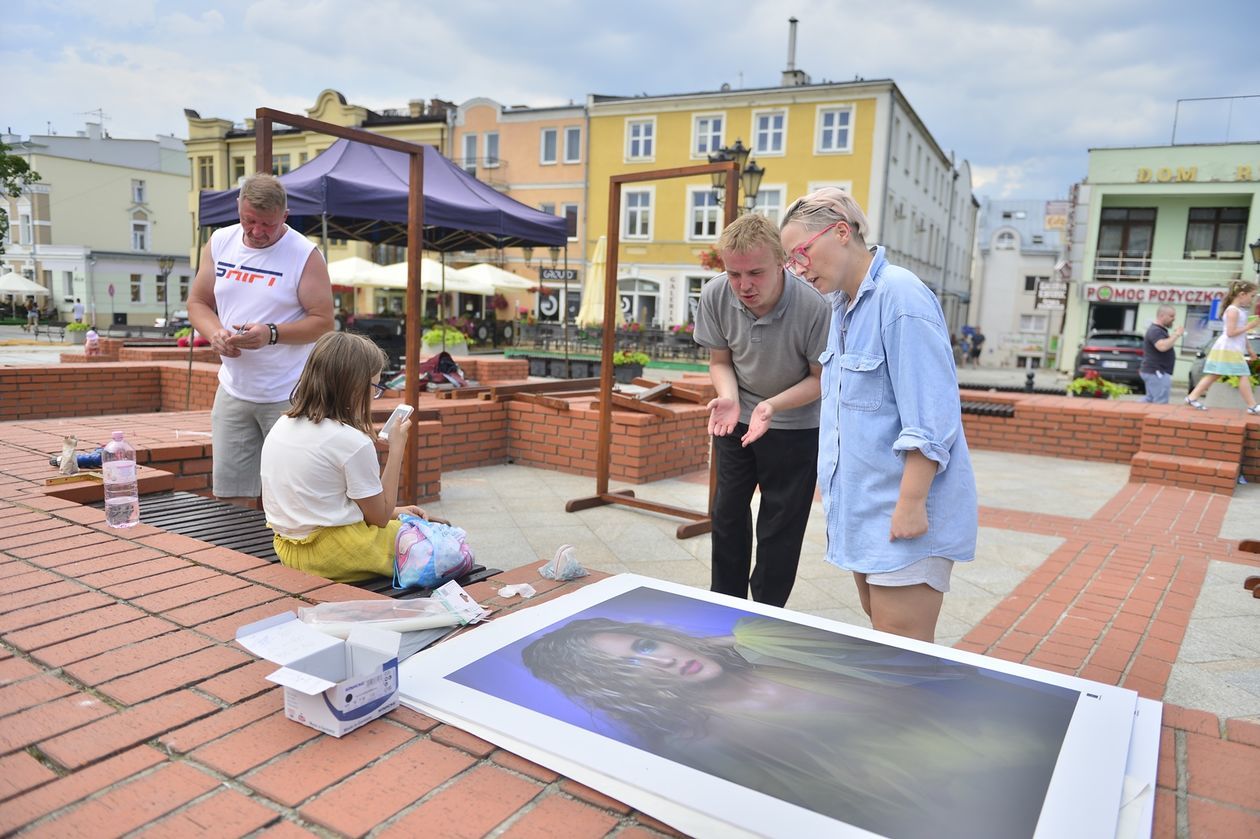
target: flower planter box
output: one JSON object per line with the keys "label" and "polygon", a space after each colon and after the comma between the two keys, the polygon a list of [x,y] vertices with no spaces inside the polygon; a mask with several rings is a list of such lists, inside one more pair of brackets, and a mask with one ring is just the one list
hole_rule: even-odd
{"label": "flower planter box", "polygon": [[531,357],[529,360],[529,376],[544,377],[548,375],[547,371],[548,367],[548,360],[544,358],[535,358]]}
{"label": "flower planter box", "polygon": [[614,366],[614,377],[616,382],[626,384],[632,383],[635,378],[642,376],[644,368],[642,364],[627,364]]}

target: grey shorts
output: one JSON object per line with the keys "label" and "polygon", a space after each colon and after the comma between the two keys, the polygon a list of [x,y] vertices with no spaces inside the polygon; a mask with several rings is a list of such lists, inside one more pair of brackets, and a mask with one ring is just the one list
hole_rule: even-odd
{"label": "grey shorts", "polygon": [[219,385],[212,410],[213,473],[212,492],[219,498],[242,497],[259,497],[261,493],[260,460],[263,441],[273,425],[292,406],[289,401],[273,403],[253,403],[234,398]]}
{"label": "grey shorts", "polygon": [[905,586],[925,584],[942,593],[948,593],[950,586],[950,578],[954,561],[943,557],[926,557],[901,569],[893,571],[866,575],[866,582],[871,585],[890,586]]}

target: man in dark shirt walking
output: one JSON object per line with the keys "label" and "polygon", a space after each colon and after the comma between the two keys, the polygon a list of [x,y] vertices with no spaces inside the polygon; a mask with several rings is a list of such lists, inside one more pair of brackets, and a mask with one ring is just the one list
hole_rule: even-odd
{"label": "man in dark shirt walking", "polygon": [[1174,342],[1185,332],[1181,326],[1170,332],[1170,328],[1175,320],[1175,310],[1169,306],[1161,306],[1146,333],[1143,344],[1144,355],[1139,373],[1145,385],[1145,395],[1142,401],[1150,403],[1165,404],[1169,402],[1172,375],[1175,363]]}

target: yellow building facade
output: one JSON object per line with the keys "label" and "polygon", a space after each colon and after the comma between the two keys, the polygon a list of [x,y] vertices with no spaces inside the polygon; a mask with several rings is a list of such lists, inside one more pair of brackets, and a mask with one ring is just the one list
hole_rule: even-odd
{"label": "yellow building facade", "polygon": [[[953,167],[891,81],[861,81],[657,96],[623,97],[590,96],[587,103],[590,134],[588,229],[584,242],[588,260],[599,236],[615,223],[619,230],[619,293],[626,318],[648,325],[669,326],[691,321],[703,282],[714,273],[701,267],[701,255],[713,248],[721,231],[723,214],[708,177],[628,184],[623,187],[619,217],[608,219],[610,176],[707,163],[709,154],[739,141],[752,152],[749,159],[766,170],[751,209],[778,223],[788,203],[821,186],[843,187],[866,209],[872,225],[871,242],[881,242],[890,195],[901,200],[896,212],[898,220],[915,211],[917,219],[940,216],[930,232],[946,231],[951,210],[972,204],[968,175],[965,196],[944,194],[938,186]],[[921,268],[943,263],[945,248],[922,247],[923,267],[914,264],[921,242],[906,241],[907,259],[930,286],[932,278]],[[897,157],[903,142],[919,159],[913,178],[907,156],[906,178],[912,185],[903,188]],[[890,258],[897,262],[901,250],[889,244]]]}

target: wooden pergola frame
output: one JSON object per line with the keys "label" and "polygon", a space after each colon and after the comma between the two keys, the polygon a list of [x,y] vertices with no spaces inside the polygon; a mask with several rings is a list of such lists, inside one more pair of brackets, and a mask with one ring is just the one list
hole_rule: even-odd
{"label": "wooden pergola frame", "polygon": [[611,457],[613,394],[613,356],[615,348],[615,307],[619,299],[617,286],[619,261],[621,193],[624,184],[695,177],[725,171],[724,224],[731,224],[738,213],[739,170],[735,161],[612,175],[610,179],[607,244],[608,256],[606,260],[600,386],[600,411],[597,448],[596,495],[569,500],[565,508],[568,513],[599,506],[617,504],[690,520],[676,529],[677,538],[683,539],[709,532],[712,527],[712,509],[716,483],[715,465],[710,454],[708,505],[706,511],[702,512],[637,498],[632,490],[609,491]]}
{"label": "wooden pergola frame", "polygon": [[[258,108],[256,112],[256,166],[260,172],[271,172],[273,122],[409,154],[409,172],[408,218],[406,244],[408,269],[407,310],[414,314],[406,331],[406,357],[414,366],[420,350],[418,325],[423,303],[420,283],[424,211],[423,200],[424,146],[352,128],[268,108]],[[414,423],[410,427],[404,459],[402,492],[409,503],[418,501],[418,425]],[[407,375],[403,400],[415,410],[418,406],[419,385],[417,377]]]}

